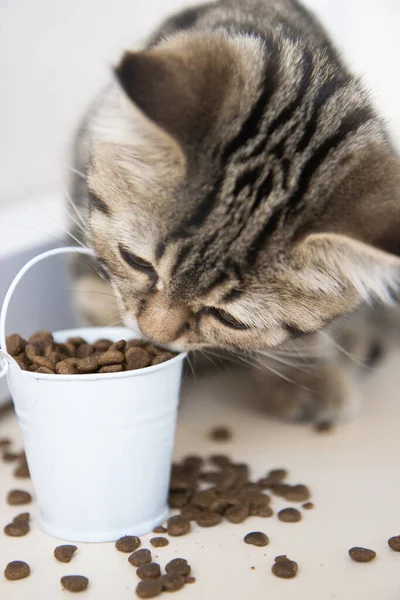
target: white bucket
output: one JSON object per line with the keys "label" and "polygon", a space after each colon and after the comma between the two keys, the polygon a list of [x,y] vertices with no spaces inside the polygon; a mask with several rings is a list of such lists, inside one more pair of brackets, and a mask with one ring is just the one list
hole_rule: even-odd
{"label": "white bucket", "polygon": [[[13,281],[4,301],[0,318],[0,355],[3,359],[3,370],[0,375],[7,373],[8,382],[23,435],[28,464],[39,508],[41,528],[50,535],[66,540],[81,542],[100,542],[113,541],[124,535],[140,535],[150,531],[164,520],[168,511],[167,499],[184,352],[164,363],[143,369],[112,374],[52,375],[23,371],[6,351],[5,324],[8,305],[16,285],[27,270],[42,259],[55,254],[72,251],[90,254],[89,250],[78,248],[61,248],[41,254],[26,264]],[[80,336],[91,342],[100,338],[119,339],[132,337],[130,330],[125,328],[80,328],[54,332],[55,341],[61,342],[72,336]]]}

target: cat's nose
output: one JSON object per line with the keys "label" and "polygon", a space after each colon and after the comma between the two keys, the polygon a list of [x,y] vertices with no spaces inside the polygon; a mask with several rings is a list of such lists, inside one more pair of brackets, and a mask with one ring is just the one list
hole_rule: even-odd
{"label": "cat's nose", "polygon": [[172,342],[176,340],[182,336],[184,332],[190,328],[190,312],[186,306],[171,306],[165,307],[158,305],[150,305],[145,309],[137,319],[138,325],[143,334],[157,343],[164,344]]}

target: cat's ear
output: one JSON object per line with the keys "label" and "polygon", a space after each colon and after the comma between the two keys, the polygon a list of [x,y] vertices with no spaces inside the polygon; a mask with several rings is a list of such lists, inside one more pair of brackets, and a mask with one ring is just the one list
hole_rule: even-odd
{"label": "cat's ear", "polygon": [[337,284],[341,290],[352,290],[364,299],[375,297],[388,301],[392,296],[391,291],[400,291],[400,160],[385,149],[376,149],[359,161],[333,193],[326,210],[319,220],[295,247],[294,255],[298,262],[315,273],[331,276],[332,285]]}
{"label": "cat's ear", "polygon": [[180,34],[175,38],[156,48],[145,51],[125,53],[115,71],[119,83],[131,101],[152,121],[182,144],[191,143],[203,136],[205,131],[211,126],[224,98],[233,63],[232,46],[226,38],[213,36],[199,36]]}

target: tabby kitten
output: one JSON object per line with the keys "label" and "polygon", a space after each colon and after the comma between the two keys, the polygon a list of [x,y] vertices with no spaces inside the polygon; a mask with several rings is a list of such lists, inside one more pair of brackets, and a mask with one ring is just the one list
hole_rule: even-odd
{"label": "tabby kitten", "polygon": [[320,23],[295,0],[222,0],[184,11],[165,22],[143,51],[125,53],[115,71],[115,80],[91,109],[79,134],[77,144],[77,170],[85,174],[74,182],[73,198],[86,224],[84,241],[94,249],[105,282],[92,274],[81,257],[75,260],[79,305],[90,322],[103,325],[108,320],[110,296],[87,294],[88,289],[114,293],[123,322],[173,350],[217,349],[278,352],[294,346],[313,362],[313,370],[298,370],[286,365],[283,379],[266,370],[255,372],[271,413],[291,419],[334,420],[354,412],[357,395],[354,355],[364,364],[377,353],[381,327],[372,323],[367,303],[390,301],[399,280],[400,226],[400,167],[384,127],[360,81],[348,71]]}

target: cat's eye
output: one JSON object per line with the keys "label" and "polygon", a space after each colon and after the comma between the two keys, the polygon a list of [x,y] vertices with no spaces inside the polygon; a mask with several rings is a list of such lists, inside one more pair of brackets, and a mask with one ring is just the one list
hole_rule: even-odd
{"label": "cat's eye", "polygon": [[218,320],[223,324],[234,329],[241,330],[249,329],[249,326],[245,324],[237,319],[232,315],[225,310],[212,307],[208,307],[206,310]]}
{"label": "cat's eye", "polygon": [[153,266],[147,261],[137,256],[128,250],[120,244],[119,247],[120,254],[124,261],[131,267],[146,273],[153,275],[155,275],[155,270]]}

